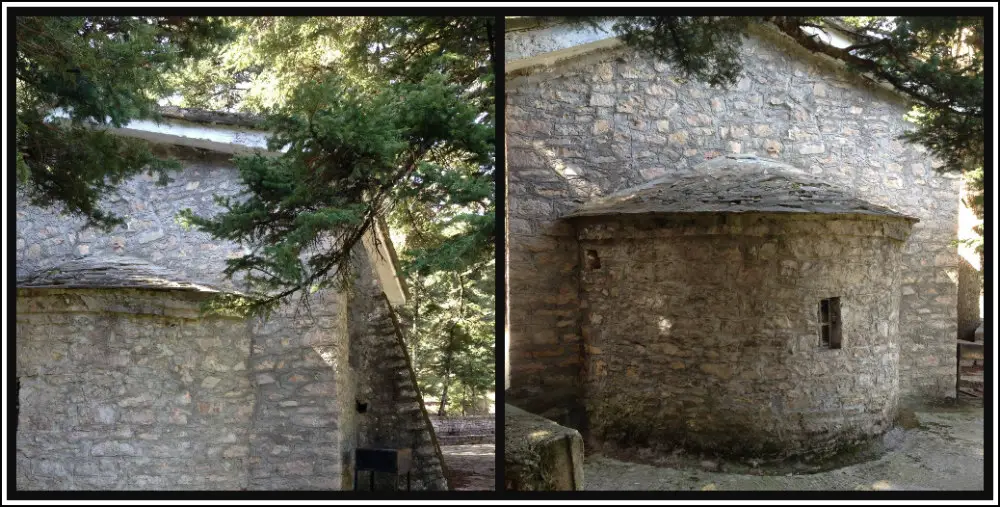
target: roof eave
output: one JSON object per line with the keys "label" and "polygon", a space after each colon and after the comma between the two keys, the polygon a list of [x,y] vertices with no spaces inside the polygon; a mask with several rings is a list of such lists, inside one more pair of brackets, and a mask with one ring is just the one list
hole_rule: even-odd
{"label": "roof eave", "polygon": [[860,216],[890,219],[903,219],[913,223],[920,222],[919,218],[894,212],[888,213],[862,212],[828,212],[822,211],[789,209],[787,210],[735,210],[731,211],[721,210],[689,211],[643,211],[635,212],[621,211],[609,212],[591,211],[575,212],[559,217],[563,220],[588,219],[610,219],[689,215],[730,215],[734,214],[745,215],[755,214],[762,215],[803,215],[831,217],[856,217]]}

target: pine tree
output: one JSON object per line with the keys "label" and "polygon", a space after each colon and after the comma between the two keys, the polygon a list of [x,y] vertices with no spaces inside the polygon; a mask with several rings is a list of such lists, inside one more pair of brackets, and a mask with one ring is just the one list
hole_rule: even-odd
{"label": "pine tree", "polygon": [[[177,168],[177,164],[154,157],[144,142],[116,137],[87,125],[111,125],[119,127],[133,119],[157,119],[157,100],[172,92],[160,76],[187,59],[204,55],[231,35],[217,19],[192,17],[100,17],[19,17],[15,18],[16,128],[16,170],[20,189],[33,204],[43,206],[59,203],[70,213],[85,217],[89,223],[109,229],[123,221],[98,206],[101,196],[124,180],[142,171],[159,173],[161,182],[166,183],[166,171]],[[52,114],[60,110],[69,118],[62,122]]]}
{"label": "pine tree", "polygon": [[442,272],[426,277],[413,277],[410,287],[411,297],[404,314],[412,324],[408,338],[421,391],[440,396],[439,415],[460,413],[484,398],[495,389],[494,264],[484,266],[483,275]]}
{"label": "pine tree", "polygon": [[252,157],[236,160],[251,194],[247,202],[222,201],[228,212],[210,219],[187,215],[191,223],[219,237],[253,245],[252,255],[231,261],[226,273],[245,276],[261,299],[244,311],[268,311],[292,293],[350,280],[349,259],[352,247],[377,216],[386,218],[401,249],[400,258],[411,295],[401,314],[410,324],[407,338],[422,392],[442,395],[442,414],[474,403],[492,391],[495,380],[495,272],[494,93],[496,36],[492,17],[326,17],[322,18],[234,18],[226,21],[242,35],[213,57],[193,62],[170,78],[183,88],[183,105],[249,111],[270,116],[275,147],[286,144],[291,148],[277,160]]}
{"label": "pine tree", "polygon": [[418,83],[398,82],[367,91],[331,72],[297,88],[288,102],[275,109],[266,125],[272,134],[270,149],[286,151],[276,158],[258,154],[234,158],[249,197],[243,200],[224,198],[217,199],[225,211],[212,217],[199,217],[188,210],[181,216],[194,226],[219,238],[247,245],[252,251],[243,257],[227,260],[226,275],[244,274],[246,287],[258,300],[245,310],[256,312],[270,311],[292,294],[305,294],[335,284],[347,286],[352,278],[351,253],[380,216],[386,216],[393,204],[412,193],[411,186],[425,184],[423,177],[443,172],[443,164],[488,165],[493,154],[493,127],[477,121],[478,111],[462,97],[462,88],[449,82],[447,74],[429,73]]}

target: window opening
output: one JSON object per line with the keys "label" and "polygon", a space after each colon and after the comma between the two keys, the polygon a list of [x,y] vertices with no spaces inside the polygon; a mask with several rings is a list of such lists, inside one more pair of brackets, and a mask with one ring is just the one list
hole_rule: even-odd
{"label": "window opening", "polygon": [[820,302],[819,314],[821,337],[821,345],[833,349],[837,349],[841,348],[842,339],[841,326],[840,297],[822,299]]}

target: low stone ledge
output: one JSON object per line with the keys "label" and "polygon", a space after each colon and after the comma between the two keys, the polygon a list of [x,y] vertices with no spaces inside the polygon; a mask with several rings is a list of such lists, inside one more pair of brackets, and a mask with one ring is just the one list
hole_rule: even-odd
{"label": "low stone ledge", "polygon": [[505,405],[505,428],[504,467],[505,489],[520,491],[583,490],[583,439],[576,430],[561,426],[553,422],[510,405]]}

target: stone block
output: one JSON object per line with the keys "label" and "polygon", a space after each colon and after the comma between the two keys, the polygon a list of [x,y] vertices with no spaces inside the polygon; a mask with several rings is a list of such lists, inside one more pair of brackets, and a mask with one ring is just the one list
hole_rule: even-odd
{"label": "stone block", "polygon": [[583,440],[576,430],[560,426],[554,422],[506,404],[505,411],[504,476],[505,489],[516,491],[548,491],[583,490]]}
{"label": "stone block", "polygon": [[125,442],[109,441],[105,441],[92,446],[90,453],[93,456],[137,456],[141,454],[137,448],[130,444]]}

